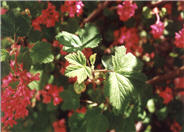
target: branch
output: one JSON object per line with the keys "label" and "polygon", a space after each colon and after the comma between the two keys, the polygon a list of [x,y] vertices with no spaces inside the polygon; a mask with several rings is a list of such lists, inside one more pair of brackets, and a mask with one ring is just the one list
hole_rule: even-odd
{"label": "branch", "polygon": [[165,81],[168,80],[172,79],[179,76],[184,75],[184,66],[183,66],[179,68],[174,71],[168,73],[164,75],[160,75],[156,76],[151,79],[145,82],[148,84],[157,84]]}
{"label": "branch", "polygon": [[98,8],[93,11],[88,17],[84,19],[80,26],[81,27],[82,27],[86,24],[84,23],[87,23],[91,21],[99,15],[103,10],[105,8],[109,5],[110,1],[105,1],[104,3],[100,3],[98,6]]}

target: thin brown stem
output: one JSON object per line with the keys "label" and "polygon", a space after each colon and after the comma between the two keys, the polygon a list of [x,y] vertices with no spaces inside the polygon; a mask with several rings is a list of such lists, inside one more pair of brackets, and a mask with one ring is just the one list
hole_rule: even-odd
{"label": "thin brown stem", "polygon": [[81,27],[82,27],[87,23],[91,21],[99,15],[103,10],[105,8],[109,5],[110,1],[106,1],[102,3],[99,3],[98,8],[93,11],[88,17],[83,20],[80,26]]}
{"label": "thin brown stem", "polygon": [[156,76],[151,79],[145,82],[148,84],[152,84],[152,85],[161,83],[162,82],[173,79],[176,77],[178,77],[184,75],[184,66],[183,66],[179,68],[174,71],[167,73],[168,74],[160,75]]}

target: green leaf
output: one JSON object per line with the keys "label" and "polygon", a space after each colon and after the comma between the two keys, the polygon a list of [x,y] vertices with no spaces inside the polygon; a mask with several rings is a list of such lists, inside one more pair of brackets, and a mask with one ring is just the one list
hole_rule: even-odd
{"label": "green leaf", "polygon": [[106,132],[108,130],[109,126],[109,122],[107,118],[102,114],[101,114],[99,110],[101,109],[91,109],[93,110],[88,110],[86,114],[86,117],[85,117],[87,121],[87,128],[86,132]]}
{"label": "green leaf", "polygon": [[46,42],[37,42],[33,48],[32,48],[30,53],[32,60],[34,64],[39,63],[49,63],[53,61],[54,59],[54,55],[52,53],[51,49],[52,47],[50,46],[52,45]]}
{"label": "green leaf", "polygon": [[84,120],[84,116],[86,115],[79,113],[74,113],[69,119],[69,123],[70,131],[73,132],[86,132],[85,128],[86,130],[86,124]]}
{"label": "green leaf", "polygon": [[93,48],[97,47],[100,41],[101,41],[101,37],[96,26],[95,26],[91,24],[86,24],[84,29],[81,29],[76,32],[79,36],[75,35],[76,34],[69,33],[65,31],[60,32],[56,37],[56,38],[60,43],[64,45],[63,50],[69,52],[75,52],[79,50],[81,50],[85,48]]}
{"label": "green leaf", "polygon": [[81,49],[82,43],[78,36],[67,32],[65,31],[63,31],[59,33],[58,34],[56,37],[56,38],[60,43],[64,45],[63,50],[69,52],[75,52],[80,49]]}
{"label": "green leaf", "polygon": [[[115,54],[110,61],[111,63],[112,61],[112,68],[109,69],[114,71],[112,72],[110,72],[105,83],[105,92],[109,97],[110,102],[115,109],[119,111],[122,109],[122,106],[125,100],[129,98],[132,93],[135,92],[135,84],[139,84],[140,87],[141,85],[140,84],[144,84],[145,78],[139,78],[142,77],[142,74],[140,74],[140,71],[142,67],[141,63],[139,62],[133,54],[129,53],[126,54],[126,48],[123,46],[119,47],[116,47],[115,50]],[[110,68],[108,66],[107,67],[105,61],[104,63],[106,68]]]}
{"label": "green leaf", "polygon": [[9,56],[9,52],[5,49],[0,49],[1,53],[1,62],[5,61]]}
{"label": "green leaf", "polygon": [[120,110],[122,106],[122,103],[128,95],[132,92],[134,87],[133,86],[131,82],[127,78],[120,74],[119,73],[111,72],[108,79],[109,83],[109,86],[110,90],[109,88],[110,98],[110,102],[114,108],[115,107],[118,110]]}
{"label": "green leaf", "polygon": [[26,36],[29,32],[31,28],[31,23],[30,19],[26,16],[23,15],[19,13],[16,14],[15,12],[11,11],[6,14],[7,15],[2,15],[1,18],[1,30],[2,34],[1,34],[2,36],[1,37],[9,36],[13,37],[16,33],[16,36]]}
{"label": "green leaf", "polygon": [[83,48],[93,48],[97,47],[101,40],[101,37],[99,32],[96,26],[93,24],[88,23],[88,24],[85,25],[84,29],[81,29],[78,31],[77,32],[81,39]]}
{"label": "green leaf", "polygon": [[95,53],[91,55],[89,59],[90,59],[90,62],[92,66],[94,66],[96,59],[96,55],[98,54]]}
{"label": "green leaf", "polygon": [[80,84],[76,82],[74,84],[74,89],[77,94],[80,94],[86,90],[86,86],[84,82]]}
{"label": "green leaf", "polygon": [[70,63],[70,65],[66,67],[65,75],[68,77],[77,77],[77,81],[80,85],[86,78],[87,80],[87,77],[91,77],[92,76],[92,72],[90,68],[91,67],[86,66],[86,59],[82,52],[80,51],[76,52],[78,53],[72,53],[66,56],[65,55],[65,59]]}
{"label": "green leaf", "polygon": [[62,110],[77,110],[75,109],[79,108],[80,104],[80,96],[74,92],[73,88],[72,88],[65,90],[60,94],[63,100],[63,103],[61,107]]}

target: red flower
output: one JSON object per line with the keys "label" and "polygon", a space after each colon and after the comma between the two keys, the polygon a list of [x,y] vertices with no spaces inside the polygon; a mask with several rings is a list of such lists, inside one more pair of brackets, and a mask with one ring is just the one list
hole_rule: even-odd
{"label": "red flower", "polygon": [[164,23],[163,23],[160,21],[150,26],[152,28],[151,32],[154,38],[156,39],[161,37],[163,33],[165,26],[164,28]]}
{"label": "red flower", "polygon": [[[174,80],[175,87],[176,89],[179,88],[184,88],[184,77],[179,77]],[[179,92],[179,95],[184,95],[184,92]]]}
{"label": "red flower", "polygon": [[121,21],[126,21],[130,18],[135,14],[135,10],[137,9],[137,5],[134,3],[133,5],[132,2],[128,1],[124,1],[123,4],[119,4],[118,6],[117,13],[118,14]]}
{"label": "red flower", "polygon": [[160,96],[164,99],[164,102],[162,103],[167,104],[173,99],[172,91],[171,88],[167,87],[164,91],[160,92],[159,95]]}
{"label": "red flower", "polygon": [[28,86],[29,83],[35,80],[39,80],[39,74],[33,75],[25,70],[23,70],[23,65],[20,65],[15,63],[10,67],[12,67],[16,65],[16,68],[12,69],[14,72],[14,74],[11,73],[3,78],[2,84],[1,99],[1,109],[3,113],[2,122],[6,128],[9,124],[12,128],[15,123],[17,122],[15,120],[28,116],[28,112],[27,108],[31,103],[31,98],[33,97],[34,91],[31,91]]}
{"label": "red flower", "polygon": [[65,120],[63,119],[61,119],[61,120],[53,122],[53,124],[52,124],[54,128],[54,132],[66,132]]}
{"label": "red flower", "polygon": [[1,8],[0,11],[0,15],[2,15],[6,14],[6,13],[8,10],[4,8]]}
{"label": "red flower", "polygon": [[[119,30],[116,30],[114,33],[115,42],[114,40],[113,45],[117,45],[120,44],[120,45],[124,43],[126,48],[127,48],[127,52],[130,52],[134,54],[138,52],[140,54],[142,53],[142,49],[140,45],[139,44],[139,37],[137,33],[137,29],[135,28],[129,28],[129,29],[125,27],[123,27]],[[132,39],[133,38],[135,39]]]}
{"label": "red flower", "polygon": [[180,132],[182,128],[180,124],[178,122],[174,121],[172,125],[170,126],[170,130],[173,132]]}
{"label": "red flower", "polygon": [[59,11],[58,13],[55,9],[56,7],[49,2],[48,3],[48,8],[44,10],[42,10],[42,14],[32,21],[32,25],[35,30],[37,30],[41,31],[40,23],[41,24],[46,25],[47,28],[53,27],[55,26],[55,22],[58,22],[59,20]]}
{"label": "red flower", "polygon": [[82,1],[65,1],[64,5],[61,6],[61,12],[64,13],[65,13],[65,12],[69,14],[69,17],[72,17],[70,18],[75,17],[75,13],[78,17],[79,16],[83,13],[83,9],[84,3],[83,5]]}
{"label": "red flower", "polygon": [[180,33],[175,33],[175,40],[174,45],[175,43],[176,47],[180,48],[184,48],[184,24],[183,27],[179,32]]}
{"label": "red flower", "polygon": [[53,98],[53,103],[55,106],[61,103],[62,102],[62,98],[60,96],[59,98],[59,93],[63,91],[63,87],[61,86],[62,87],[58,87],[54,85],[49,84],[45,86],[45,89],[40,91],[40,92],[43,97],[43,103],[47,103],[46,104],[50,103],[52,98]]}

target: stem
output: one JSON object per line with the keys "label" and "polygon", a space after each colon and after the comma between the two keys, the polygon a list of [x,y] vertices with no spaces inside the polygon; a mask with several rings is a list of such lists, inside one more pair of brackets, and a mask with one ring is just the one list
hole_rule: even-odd
{"label": "stem", "polygon": [[81,27],[82,27],[87,23],[91,21],[102,12],[104,8],[105,8],[109,5],[110,1],[105,1],[104,3],[100,3],[97,9],[94,10],[87,18],[83,20],[80,26]]}
{"label": "stem", "polygon": [[178,77],[184,75],[184,66],[183,66],[179,68],[174,71],[168,73],[164,75],[160,75],[156,76],[151,79],[147,81],[146,80],[146,84],[150,84],[154,85],[160,83],[161,83],[167,80],[174,79],[176,77]]}
{"label": "stem", "polygon": [[98,69],[100,70],[95,70],[95,72],[114,72],[112,70],[102,69]]}

